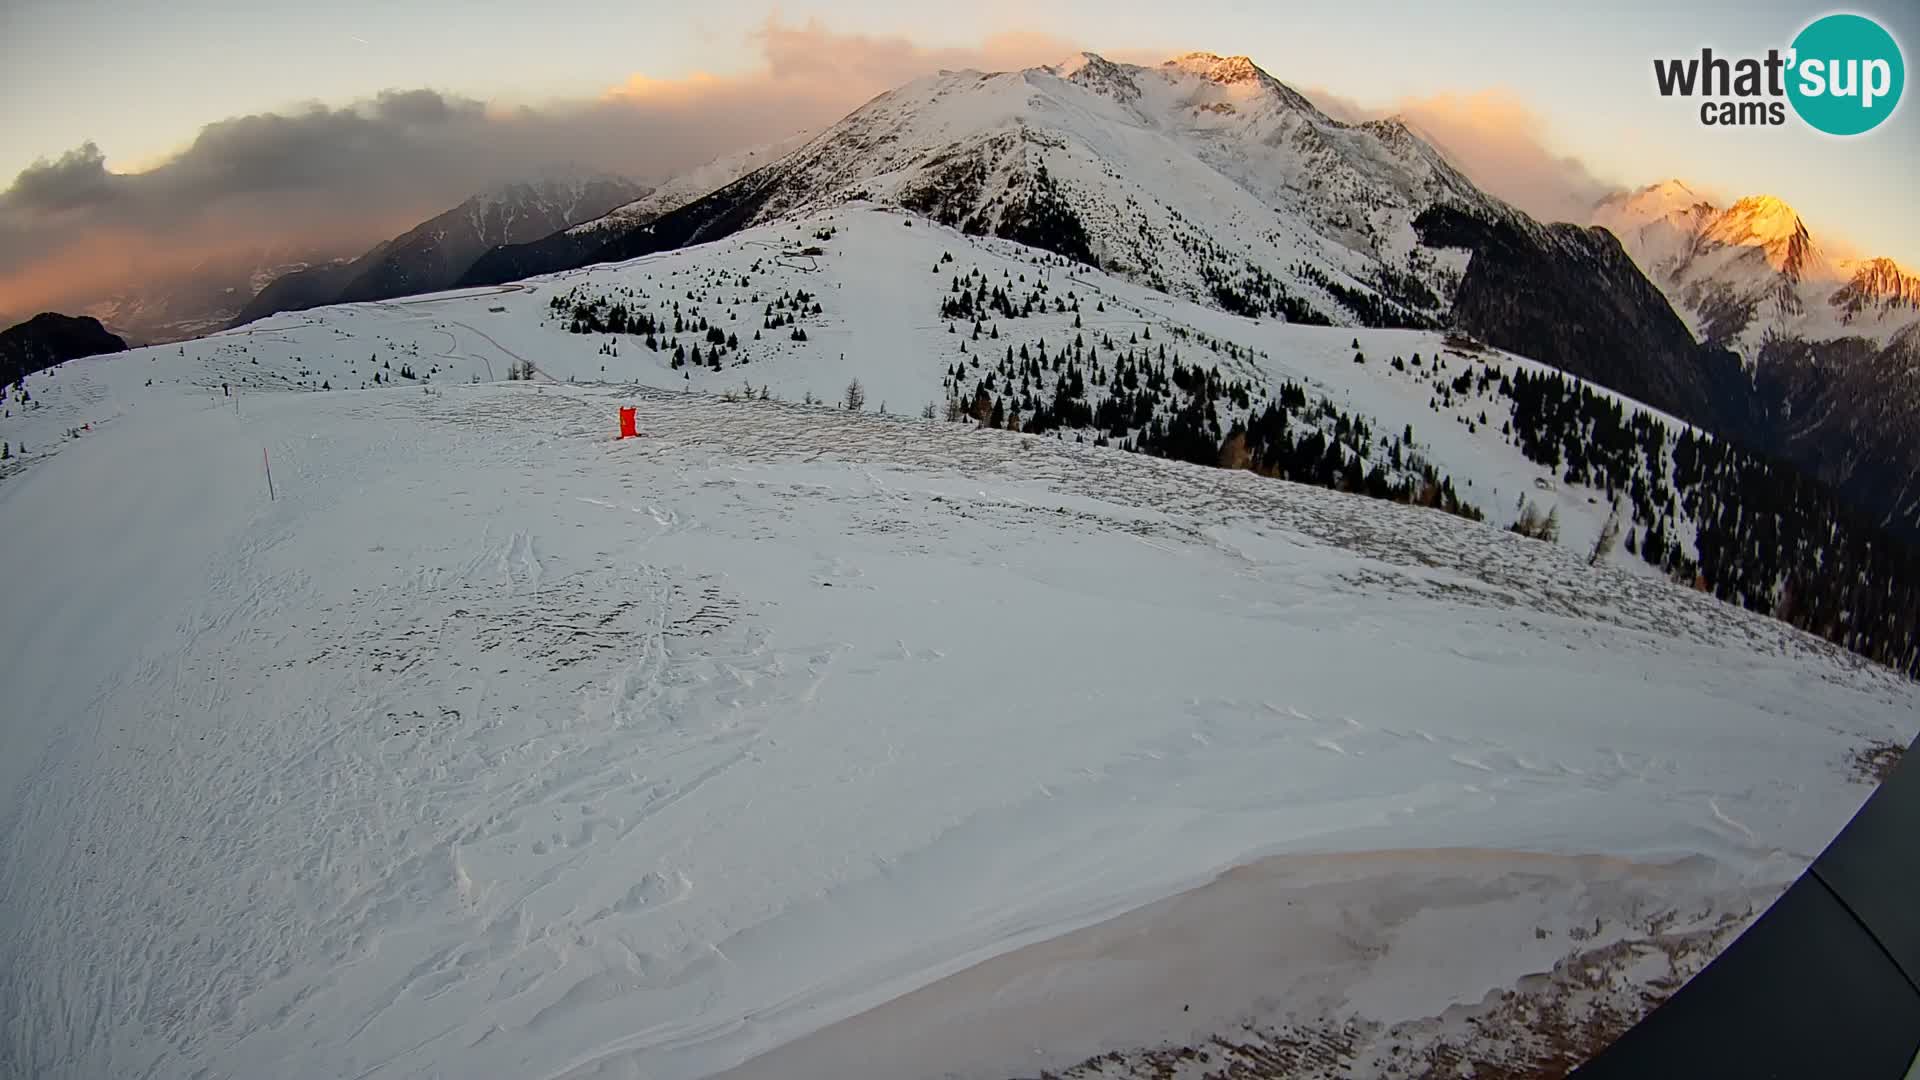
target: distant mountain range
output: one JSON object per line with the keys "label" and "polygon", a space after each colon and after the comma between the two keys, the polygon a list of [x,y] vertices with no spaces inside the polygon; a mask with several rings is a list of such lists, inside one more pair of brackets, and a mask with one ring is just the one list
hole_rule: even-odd
{"label": "distant mountain range", "polygon": [[1722,208],[1676,180],[1604,200],[1582,224],[1543,224],[1487,193],[1399,119],[1343,123],[1245,58],[1194,52],[1155,66],[1119,64],[1087,52],[1058,64],[1008,72],[942,72],[880,95],[829,128],[717,160],[652,189],[612,177],[535,181],[479,196],[349,261],[322,261],[276,277],[234,314],[235,326],[278,311],[496,283],[679,248],[849,203],[883,204],[972,232],[1013,240],[1250,318],[1333,325],[1452,329],[1589,379],[1807,470],[1837,489],[1877,523],[1920,536],[1920,274],[1882,258],[1836,258],[1781,200],[1759,195]]}
{"label": "distant mountain range", "polygon": [[1450,327],[1590,379],[1812,471],[1879,523],[1920,536],[1920,398],[1915,327],[1920,278],[1886,259],[1830,260],[1789,206],[1762,196],[1721,209],[1673,182],[1603,202],[1588,223],[1544,225],[1483,191],[1398,119],[1343,124],[1245,58],[1195,53],[1152,67],[1114,63],[1092,54],[1024,72],[943,72],[882,95],[779,159],[672,210],[604,221],[487,253],[461,279],[464,285],[490,284],[714,240],[744,228],[858,200],[890,204],[970,231],[1016,240],[1250,317],[1361,326]]}
{"label": "distant mountain range", "polygon": [[810,139],[814,133],[801,131],[782,140],[720,157],[672,178],[638,198],[599,217],[530,241],[502,246],[486,253],[461,277],[463,282],[495,283],[590,263],[604,245],[778,160]]}
{"label": "distant mountain range", "polygon": [[949,72],[913,82],[878,97],[784,157],[671,212],[492,251],[463,278],[464,285],[489,284],[718,239],[743,228],[855,200],[890,204],[977,233],[1013,239],[1253,318],[1374,327],[1455,327],[1713,427],[1748,412],[1737,358],[1702,346],[1609,233],[1570,225],[1544,225],[1486,193],[1397,118],[1350,124],[1336,120],[1246,58],[1195,52],[1152,67],[1116,63],[1089,53],[1052,66],[1003,73]]}
{"label": "distant mountain range", "polygon": [[453,286],[478,257],[497,246],[536,240],[606,213],[646,194],[647,189],[622,177],[600,176],[547,178],[510,184],[472,198],[400,236],[383,242],[354,260],[317,265],[275,278],[240,309],[230,324],[241,325],[280,311],[299,310],[334,303],[369,301],[435,291]]}
{"label": "distant mountain range", "polygon": [[332,253],[294,248],[244,250],[205,259],[185,270],[142,272],[103,299],[83,306],[79,311],[96,318],[137,345],[170,342],[203,335],[226,327],[257,292],[279,277],[329,262]]}
{"label": "distant mountain range", "polygon": [[1920,320],[1920,274],[1883,257],[1859,259],[1832,257],[1791,206],[1771,195],[1747,196],[1724,208],[1699,195],[1680,180],[1670,180],[1602,201],[1594,210],[1591,222],[1611,230],[1652,281],[1662,288],[1704,341],[1734,349],[1751,363],[1769,340],[1862,337],[1883,345]]}

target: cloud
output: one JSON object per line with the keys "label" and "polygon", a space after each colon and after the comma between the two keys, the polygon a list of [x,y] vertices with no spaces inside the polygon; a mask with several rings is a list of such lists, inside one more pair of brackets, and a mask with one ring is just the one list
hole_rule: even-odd
{"label": "cloud", "polygon": [[1580,158],[1551,151],[1545,119],[1512,92],[1495,89],[1466,94],[1446,93],[1401,102],[1397,110],[1410,126],[1436,146],[1483,189],[1541,220],[1587,223],[1593,204],[1620,188],[1597,177]]}
{"label": "cloud", "polygon": [[8,189],[0,195],[0,203],[42,213],[58,213],[111,201],[115,195],[114,177],[105,169],[105,158],[95,143],[88,141],[54,161],[40,160],[23,170]]}
{"label": "cloud", "polygon": [[1331,91],[1311,89],[1304,94],[1330,116],[1349,124],[1396,114],[1484,190],[1543,221],[1573,221],[1585,225],[1595,202],[1622,189],[1597,177],[1580,158],[1551,151],[1547,120],[1516,94],[1500,88],[1467,93],[1448,92],[1420,98],[1406,98],[1388,108],[1369,107]]}
{"label": "cloud", "polygon": [[0,196],[0,309],[71,307],[102,299],[136,276],[163,276],[222,253],[255,248],[311,247],[326,255],[345,255],[458,202],[486,183],[532,164],[521,148],[501,144],[482,104],[422,90],[390,93],[340,108],[315,104],[302,109],[229,118],[205,126],[191,144],[150,170],[123,174],[110,172],[101,149],[88,142],[55,160],[29,165]]}
{"label": "cloud", "polygon": [[254,249],[312,248],[312,254],[352,255],[495,184],[564,166],[657,181],[715,157],[826,125],[885,89],[944,68],[1002,70],[1057,60],[1075,51],[1071,43],[1041,35],[1005,33],[968,48],[925,48],[903,37],[836,34],[817,21],[789,25],[771,17],[749,35],[762,63],[744,74],[659,80],[640,75],[591,99],[528,105],[489,103],[424,88],[386,90],[366,100],[338,106],[319,103],[211,122],[183,149],[143,172],[113,173],[101,148],[90,142],[25,169],[0,195],[0,311],[84,306],[120,288],[136,273],[148,279]]}
{"label": "cloud", "polygon": [[865,99],[916,78],[942,70],[1005,71],[1057,62],[1077,51],[1075,44],[1049,35],[1017,32],[996,34],[974,47],[928,49],[904,37],[835,34],[814,19],[801,26],[787,26],[770,17],[754,34],[765,58],[768,78],[775,83],[811,85],[847,84]]}
{"label": "cloud", "polygon": [[476,119],[484,112],[483,108],[476,102],[449,99],[433,91],[421,89],[406,91],[389,90],[379,95],[373,102],[372,110],[380,119],[401,125],[416,127],[444,124],[458,117]]}
{"label": "cloud", "polygon": [[1367,107],[1353,99],[1319,87],[1296,87],[1299,92],[1330,117],[1341,122],[1351,124],[1382,118],[1391,114],[1394,110]]}

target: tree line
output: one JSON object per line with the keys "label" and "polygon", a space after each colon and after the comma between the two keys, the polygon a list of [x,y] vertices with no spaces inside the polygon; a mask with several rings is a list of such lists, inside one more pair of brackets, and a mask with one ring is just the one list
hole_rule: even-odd
{"label": "tree line", "polygon": [[1045,338],[1006,347],[995,357],[974,350],[944,373],[949,419],[971,419],[986,426],[1032,434],[1052,434],[1164,458],[1255,473],[1403,503],[1429,506],[1474,520],[1484,520],[1484,513],[1461,497],[1452,481],[1417,452],[1410,424],[1402,432],[1378,433],[1369,419],[1341,409],[1288,380],[1273,394],[1264,384],[1223,373],[1217,364],[1190,363],[1164,342],[1153,343],[1150,325],[1119,344],[1107,333],[1090,342],[1081,330],[1067,342],[1050,348]]}
{"label": "tree line", "polygon": [[1851,511],[1830,490],[1796,468],[1656,417],[1558,373],[1521,371],[1492,381],[1512,402],[1511,432],[1514,443],[1530,460],[1557,471],[1563,479],[1620,495],[1632,512],[1624,534],[1626,548],[1674,579],[1727,601],[1775,617],[1913,677],[1920,677],[1920,552]]}

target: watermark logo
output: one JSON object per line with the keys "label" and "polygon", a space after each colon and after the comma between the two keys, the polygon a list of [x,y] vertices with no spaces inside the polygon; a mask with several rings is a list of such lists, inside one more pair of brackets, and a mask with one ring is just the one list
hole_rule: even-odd
{"label": "watermark logo", "polygon": [[1764,57],[1725,58],[1704,47],[1698,57],[1653,60],[1655,83],[1662,97],[1700,98],[1699,119],[1706,126],[1776,126],[1785,124],[1789,108],[1813,129],[1835,136],[1851,136],[1871,131],[1887,120],[1897,108],[1904,86],[1904,60],[1896,39],[1872,18],[1843,12],[1819,17],[1801,30],[1786,50],[1769,49]]}
{"label": "watermark logo", "polygon": [[1857,135],[1876,128],[1894,112],[1904,87],[1904,61],[1897,43],[1883,27],[1867,17],[1853,14],[1834,14],[1818,19],[1802,30],[1793,41],[1791,55],[1797,59],[1797,77],[1788,82],[1788,97],[1795,111],[1811,126],[1830,135]]}

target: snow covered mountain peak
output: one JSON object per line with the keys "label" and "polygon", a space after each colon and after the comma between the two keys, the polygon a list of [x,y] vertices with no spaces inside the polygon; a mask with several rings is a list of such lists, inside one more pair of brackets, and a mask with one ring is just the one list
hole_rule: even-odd
{"label": "snow covered mountain peak", "polygon": [[[1905,311],[1920,311],[1920,274],[1885,256],[1841,264],[1842,269],[1851,271],[1847,281],[1830,298],[1831,303],[1842,310],[1848,320],[1864,313],[1890,314]],[[1920,328],[1920,322],[1915,322],[1909,329]]]}
{"label": "snow covered mountain peak", "polygon": [[1670,179],[1629,192],[1622,192],[1607,196],[1595,206],[1593,223],[1602,224],[1619,232],[1623,229],[1635,229],[1674,215],[1694,215],[1718,210],[1711,201],[1678,179]]}
{"label": "snow covered mountain peak", "polygon": [[1796,281],[1806,275],[1822,259],[1805,224],[1793,207],[1771,194],[1743,198],[1717,217],[1705,233],[1708,238],[1721,243],[1760,248],[1769,266]]}
{"label": "snow covered mountain peak", "polygon": [[1702,338],[1735,350],[1753,364],[1768,340],[1826,340],[1861,335],[1883,345],[1913,321],[1920,308],[1920,278],[1888,259],[1840,260],[1829,255],[1794,207],[1776,194],[1751,195],[1722,208],[1679,180],[1670,180],[1600,201],[1590,222],[1613,231],[1629,254]]}
{"label": "snow covered mountain peak", "polygon": [[1252,108],[1256,113],[1264,106],[1308,113],[1320,121],[1331,123],[1306,99],[1243,56],[1224,57],[1208,52],[1189,53],[1169,60],[1155,68],[1115,62],[1091,52],[1083,52],[1067,60],[1034,71],[1049,74],[1118,101],[1129,103],[1140,100],[1145,86],[1172,91],[1175,100],[1192,109],[1203,110],[1216,116],[1233,116]]}
{"label": "snow covered mountain peak", "polygon": [[1062,78],[1069,78],[1086,69],[1113,68],[1117,69],[1118,65],[1091,51],[1081,51],[1053,64],[1045,65],[1046,70]]}
{"label": "snow covered mountain peak", "polygon": [[1740,198],[1731,209],[1745,214],[1759,222],[1770,222],[1777,228],[1783,228],[1798,222],[1798,215],[1791,206],[1777,196],[1769,194],[1760,194]]}
{"label": "snow covered mountain peak", "polygon": [[1172,68],[1200,76],[1214,82],[1228,85],[1254,81],[1276,81],[1244,55],[1225,57],[1209,52],[1191,52],[1166,61],[1163,67]]}
{"label": "snow covered mountain peak", "polygon": [[1205,88],[1209,84],[1214,94],[1224,94],[1225,98],[1213,98],[1214,108],[1228,102],[1243,105],[1268,99],[1281,109],[1304,114],[1317,124],[1336,125],[1305,97],[1255,64],[1246,56],[1223,57],[1209,52],[1194,52],[1167,61],[1158,68],[1161,74],[1176,82],[1186,79],[1198,80]]}
{"label": "snow covered mountain peak", "polygon": [[1427,209],[1441,204],[1479,219],[1533,225],[1474,185],[1401,122],[1349,125],[1335,121],[1246,58],[1196,52],[1147,68],[1084,52],[1055,64],[1009,72],[944,72],[883,93],[789,155],[687,207],[687,220],[640,225],[596,255],[616,260],[858,200],[896,206],[972,232],[994,234],[1133,276],[1172,293],[1222,303],[1244,314],[1275,314],[1297,321],[1428,326],[1442,317],[1468,258],[1463,248],[1426,249],[1411,223]]}
{"label": "snow covered mountain peak", "polygon": [[1141,90],[1133,75],[1139,69],[1111,61],[1093,52],[1083,52],[1066,60],[1039,70],[1119,101],[1129,102],[1139,99]]}
{"label": "snow covered mountain peak", "polygon": [[1674,195],[1691,199],[1699,198],[1690,187],[1678,178],[1671,178],[1651,185],[1640,190],[1650,193],[1670,193]]}
{"label": "snow covered mountain peak", "polygon": [[622,229],[640,226],[776,161],[803,145],[817,134],[817,130],[801,129],[771,143],[755,146],[716,158],[672,177],[632,201],[611,209],[603,215],[577,224],[568,229],[566,235],[576,237],[610,236]]}
{"label": "snow covered mountain peak", "polygon": [[450,287],[483,253],[500,246],[533,242],[571,226],[599,216],[646,193],[646,188],[614,175],[562,167],[541,175],[497,185],[381,244],[348,263],[323,264],[280,275],[253,295],[234,319],[238,326],[280,311],[299,310],[325,304],[381,300]]}

